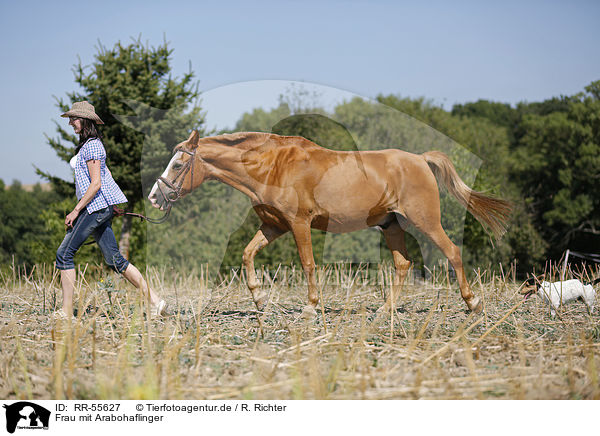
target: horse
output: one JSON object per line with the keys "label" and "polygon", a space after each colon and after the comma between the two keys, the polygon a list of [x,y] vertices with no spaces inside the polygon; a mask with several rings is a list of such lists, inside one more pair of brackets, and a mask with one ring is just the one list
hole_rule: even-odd
{"label": "horse", "polygon": [[464,271],[460,249],[451,241],[442,227],[437,176],[455,198],[489,231],[499,238],[504,233],[512,207],[510,202],[480,193],[468,187],[457,173],[450,159],[440,151],[429,151],[419,155],[396,149],[365,151],[336,151],[324,148],[300,136],[282,136],[270,133],[242,132],[201,138],[196,130],[187,139],[174,147],[174,154],[163,173],[157,180],[148,197],[153,207],[169,211],[174,201],[188,194],[207,180],[216,180],[231,186],[249,197],[254,210],[262,222],[256,234],[244,249],[242,259],[247,275],[247,285],[258,310],[263,310],[268,298],[256,277],[254,259],[259,251],[287,232],[292,232],[308,286],[308,303],[302,311],[305,316],[315,316],[318,296],[310,228],[341,234],[375,226],[380,229],[392,254],[395,271],[393,287],[378,312],[390,311],[396,301],[410,266],[405,243],[405,230],[409,224],[428,237],[448,259],[455,271],[462,297],[470,311],[482,312],[482,300],[471,291]]}

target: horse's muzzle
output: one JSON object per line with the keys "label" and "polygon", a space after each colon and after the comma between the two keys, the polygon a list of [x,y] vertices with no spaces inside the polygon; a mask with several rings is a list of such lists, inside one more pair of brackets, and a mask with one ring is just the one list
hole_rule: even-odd
{"label": "horse's muzzle", "polygon": [[161,210],[165,210],[169,205],[171,201],[166,197],[172,195],[176,196],[175,191],[171,192],[168,188],[158,189],[157,190],[155,186],[152,191],[148,197],[148,199],[153,207]]}

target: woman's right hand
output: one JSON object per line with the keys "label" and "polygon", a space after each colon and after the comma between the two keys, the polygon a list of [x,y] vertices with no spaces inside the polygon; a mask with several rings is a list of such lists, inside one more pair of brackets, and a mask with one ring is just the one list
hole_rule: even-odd
{"label": "woman's right hand", "polygon": [[65,225],[68,227],[72,227],[73,223],[79,214],[79,210],[78,212],[75,208],[73,211],[66,216],[65,221]]}

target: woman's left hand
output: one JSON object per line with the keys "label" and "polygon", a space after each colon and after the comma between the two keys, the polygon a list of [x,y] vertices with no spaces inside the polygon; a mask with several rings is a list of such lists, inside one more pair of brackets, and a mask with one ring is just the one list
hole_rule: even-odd
{"label": "woman's left hand", "polygon": [[73,223],[78,216],[80,212],[74,209],[73,211],[66,216],[65,221],[65,225],[68,227],[72,227]]}

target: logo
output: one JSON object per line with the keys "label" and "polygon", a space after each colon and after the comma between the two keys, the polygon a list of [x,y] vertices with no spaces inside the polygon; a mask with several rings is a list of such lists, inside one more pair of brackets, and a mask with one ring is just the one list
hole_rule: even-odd
{"label": "logo", "polygon": [[10,405],[2,405],[6,410],[6,426],[8,433],[14,433],[16,429],[48,429],[51,412],[48,410],[34,403],[22,401],[23,402],[17,402]]}

